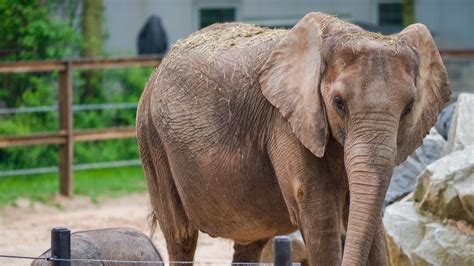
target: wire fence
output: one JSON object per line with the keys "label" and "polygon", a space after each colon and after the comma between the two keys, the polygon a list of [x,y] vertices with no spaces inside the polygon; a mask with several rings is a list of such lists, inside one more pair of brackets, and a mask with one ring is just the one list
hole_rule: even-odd
{"label": "wire fence", "polygon": [[[82,170],[99,169],[110,168],[114,168],[132,166],[137,166],[141,165],[141,160],[137,159],[133,159],[131,160],[124,160],[118,161],[102,162],[83,164],[78,164],[73,166],[73,171]],[[50,167],[44,167],[24,169],[17,169],[0,171],[0,177],[14,176],[27,175],[31,175],[47,173],[53,173],[58,172],[58,166],[52,166]]]}
{"label": "wire fence", "polygon": [[[51,249],[40,256],[33,256],[11,255],[0,254],[0,258],[15,260],[39,260],[52,262],[53,265],[69,266],[76,263],[82,264],[95,264],[104,265],[112,264],[135,265],[165,265],[178,264],[187,265],[191,264],[202,265],[249,265],[247,266],[258,265],[260,266],[269,265],[281,266],[300,265],[300,263],[292,263],[291,239],[287,236],[278,236],[273,239],[273,263],[261,262],[231,262],[210,260],[204,261],[164,261],[158,251],[156,255],[157,260],[139,260],[117,259],[87,258],[74,258],[71,249],[73,243],[70,230],[63,227],[56,227],[51,230]],[[127,254],[120,252],[117,255],[126,258]],[[95,245],[92,241],[90,244]]]}
{"label": "wire fence", "polygon": [[[72,106],[72,111],[84,111],[97,110],[120,109],[137,109],[137,103],[103,103],[101,104],[78,104]],[[0,109],[0,115],[9,115],[27,113],[55,112],[59,110],[57,105],[49,105],[47,106],[26,107],[10,108],[4,108]]]}
{"label": "wire fence", "polygon": [[[89,264],[96,263],[103,263],[107,264],[109,263],[130,265],[131,264],[148,264],[152,265],[179,264],[187,265],[191,264],[198,265],[244,265],[252,266],[253,265],[264,266],[271,266],[276,265],[275,263],[261,262],[239,262],[217,261],[210,260],[204,261],[149,261],[143,260],[139,261],[131,260],[124,260],[102,259],[91,259],[77,258],[65,259],[50,257],[39,257],[27,256],[5,255],[0,255],[0,258],[10,259],[29,260],[39,260],[55,262],[80,262]],[[300,265],[300,263],[292,263],[291,266],[296,266]]]}
{"label": "wire fence", "polygon": [[[137,103],[102,103],[100,104],[78,104],[72,106],[72,111],[83,111],[106,110],[137,109]],[[141,165],[140,159],[133,159],[131,160],[126,160],[107,162],[103,162],[84,164],[74,165],[72,170],[83,170],[107,168],[112,168]],[[58,105],[49,105],[47,106],[26,107],[12,108],[4,108],[0,109],[0,115],[11,115],[29,113],[54,112],[59,111]],[[41,174],[46,173],[53,173],[58,172],[58,166],[52,166],[50,167],[43,167],[24,169],[16,169],[0,171],[0,177]]]}

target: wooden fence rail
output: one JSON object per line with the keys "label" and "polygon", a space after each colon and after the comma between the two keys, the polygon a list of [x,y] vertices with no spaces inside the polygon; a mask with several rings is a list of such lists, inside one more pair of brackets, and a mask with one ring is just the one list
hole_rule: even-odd
{"label": "wooden fence rail", "polygon": [[73,152],[74,142],[81,141],[88,141],[135,137],[135,129],[131,127],[84,130],[74,130],[73,122],[72,99],[73,92],[72,73],[75,70],[108,69],[113,68],[157,66],[161,63],[161,56],[149,56],[145,57],[124,58],[112,59],[88,59],[66,60],[34,61],[0,63],[0,73],[48,72],[59,71],[59,77],[58,108],[59,116],[59,132],[38,133],[20,136],[0,136],[0,148],[19,146],[46,144],[58,144],[60,148],[59,151],[59,174],[60,194],[67,196],[73,196]]}
{"label": "wooden fence rail", "polygon": [[[83,141],[88,141],[135,137],[135,129],[132,127],[85,130],[74,130],[73,123],[72,100],[72,92],[73,88],[72,79],[72,70],[79,70],[104,69],[131,67],[158,66],[161,61],[161,56],[147,56],[143,57],[108,59],[88,59],[33,61],[0,63],[0,73],[48,72],[57,71],[60,73],[59,78],[59,102],[58,106],[59,116],[59,131],[51,133],[42,133],[20,136],[0,136],[0,148],[19,146],[46,144],[56,144],[60,145],[60,163],[59,167],[60,179],[60,194],[67,196],[72,196],[73,178],[73,146],[74,142]],[[459,51],[439,51],[443,57],[458,58],[474,58],[474,50],[463,50]]]}

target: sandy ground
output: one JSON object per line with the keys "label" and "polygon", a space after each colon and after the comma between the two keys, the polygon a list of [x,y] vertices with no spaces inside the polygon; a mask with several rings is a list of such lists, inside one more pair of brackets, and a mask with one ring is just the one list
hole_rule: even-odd
{"label": "sandy ground", "polygon": [[[146,218],[148,213],[149,207],[146,194],[136,194],[120,198],[99,200],[96,204],[87,199],[78,197],[73,199],[57,198],[58,205],[52,206],[36,203],[32,204],[23,200],[18,201],[18,207],[7,207],[0,209],[0,254],[32,256],[37,256],[50,247],[50,231],[52,227],[59,226],[67,227],[72,231],[119,227],[126,227],[138,229],[148,235],[149,231]],[[205,234],[200,234],[195,260],[200,265],[204,264],[208,265],[225,264],[229,265],[232,257],[233,247],[232,241],[224,239],[212,238]],[[153,240],[164,259],[168,259],[165,242],[160,230],[158,230]],[[29,265],[32,260],[17,260],[0,258],[0,265]]]}

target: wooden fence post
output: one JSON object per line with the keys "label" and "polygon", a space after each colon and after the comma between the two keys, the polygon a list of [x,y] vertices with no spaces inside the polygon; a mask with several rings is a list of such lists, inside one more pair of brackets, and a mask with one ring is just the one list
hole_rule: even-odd
{"label": "wooden fence post", "polygon": [[59,184],[60,194],[66,196],[73,196],[73,149],[74,145],[73,132],[72,90],[72,65],[70,61],[66,61],[64,70],[60,71],[59,86],[59,102],[58,106],[59,118],[59,124],[60,134],[64,135],[66,142],[60,145],[59,152]]}

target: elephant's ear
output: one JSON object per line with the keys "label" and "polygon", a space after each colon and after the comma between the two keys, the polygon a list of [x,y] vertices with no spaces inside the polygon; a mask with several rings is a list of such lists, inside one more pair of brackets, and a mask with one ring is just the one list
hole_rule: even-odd
{"label": "elephant's ear", "polygon": [[320,52],[322,40],[316,13],[310,13],[297,23],[275,47],[259,74],[259,80],[262,92],[268,101],[277,108],[288,121],[293,132],[306,148],[319,157],[323,156],[328,136],[328,129],[326,116],[319,89],[320,81],[321,56]]}
{"label": "elephant's ear", "polygon": [[398,140],[398,150],[397,163],[404,161],[406,157],[413,153],[416,148],[422,143],[423,139],[434,125],[437,120],[438,115],[450,99],[451,91],[446,70],[436,45],[427,27],[422,24],[414,24],[409,26],[397,35],[417,52],[419,61],[418,63],[419,69],[415,84],[416,88],[416,94],[415,101],[411,116],[410,122],[405,125],[405,131],[401,135],[406,137]]}

